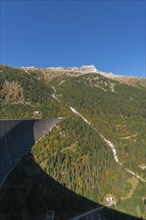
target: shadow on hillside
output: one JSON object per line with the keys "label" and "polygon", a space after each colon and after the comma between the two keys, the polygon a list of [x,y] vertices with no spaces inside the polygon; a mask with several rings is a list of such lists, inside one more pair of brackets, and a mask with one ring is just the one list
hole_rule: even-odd
{"label": "shadow on hillside", "polygon": [[[56,119],[41,119],[43,120],[35,119],[29,119],[27,120],[0,120],[0,187],[2,183],[3,185],[3,181],[9,172],[15,165],[24,155],[26,153],[29,151],[36,141],[44,135],[44,132],[46,132],[60,120]],[[16,127],[11,128],[12,123]],[[8,132],[5,131],[7,130]]]}
{"label": "shadow on hillside", "polygon": [[[0,121],[0,127],[1,129],[0,134],[4,134],[0,139],[0,184],[2,184],[3,180],[5,177],[20,158],[22,158],[25,153],[32,147],[35,142],[33,128],[34,124],[34,120],[28,120],[30,121],[24,120],[25,121],[18,120],[3,120],[4,121]],[[5,130],[11,126],[11,123],[15,124],[19,121],[19,125],[18,123],[14,128],[11,128],[5,135]]]}
{"label": "shadow on hillside", "polygon": [[[0,190],[0,219],[5,220],[44,220],[47,210],[55,210],[55,220],[66,220],[77,215],[92,209],[99,207],[100,205],[81,196],[75,193],[67,188],[63,185],[56,181],[51,177],[46,174],[34,160],[32,156],[28,153],[21,161],[12,172],[11,172],[4,185]],[[105,208],[102,214],[106,220],[135,220],[139,218],[134,217],[112,210],[109,208]],[[83,220],[86,218],[81,218]]]}

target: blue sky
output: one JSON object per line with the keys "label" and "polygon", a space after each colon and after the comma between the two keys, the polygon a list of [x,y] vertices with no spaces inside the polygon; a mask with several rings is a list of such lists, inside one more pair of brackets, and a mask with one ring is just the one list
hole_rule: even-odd
{"label": "blue sky", "polygon": [[93,64],[95,65],[97,69],[118,74],[138,76],[145,77],[145,1],[141,0],[94,1],[38,1],[20,1],[7,1],[1,0],[1,63],[16,67],[17,66],[33,66],[38,67],[61,66],[77,66]]}

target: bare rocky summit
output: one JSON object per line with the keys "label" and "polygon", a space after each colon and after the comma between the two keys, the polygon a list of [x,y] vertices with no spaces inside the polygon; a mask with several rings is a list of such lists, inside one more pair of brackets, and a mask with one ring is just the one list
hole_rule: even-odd
{"label": "bare rocky summit", "polygon": [[126,76],[114,74],[110,72],[106,72],[99,70],[93,65],[84,65],[80,67],[56,67],[40,68],[36,68],[32,66],[30,67],[22,67],[21,69],[30,74],[36,73],[41,77],[39,78],[43,78],[47,80],[51,80],[57,77],[61,77],[65,75],[74,76],[79,76],[82,74],[86,74],[90,73],[99,74],[105,77],[119,82],[127,85],[136,86],[142,86],[146,87],[146,78],[142,78],[131,76]]}

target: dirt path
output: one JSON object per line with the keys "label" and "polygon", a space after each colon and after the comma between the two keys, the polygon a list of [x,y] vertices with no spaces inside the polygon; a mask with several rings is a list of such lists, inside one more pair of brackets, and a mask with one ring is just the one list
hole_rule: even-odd
{"label": "dirt path", "polygon": [[[115,146],[112,142],[106,139],[103,135],[99,133],[95,127],[94,128],[96,131],[105,142],[111,149],[113,153],[114,159],[118,165],[120,165],[122,168],[122,164],[119,160]],[[70,108],[72,112],[82,118],[87,124],[91,126],[91,123],[81,114],[74,108],[70,106],[69,108]],[[145,180],[134,172],[126,168],[123,168],[134,177],[135,177],[139,180],[143,182],[146,182],[146,180]],[[61,102],[56,96],[56,91],[55,87],[52,86],[52,87],[54,91],[54,95],[53,93],[52,97],[59,102]]]}

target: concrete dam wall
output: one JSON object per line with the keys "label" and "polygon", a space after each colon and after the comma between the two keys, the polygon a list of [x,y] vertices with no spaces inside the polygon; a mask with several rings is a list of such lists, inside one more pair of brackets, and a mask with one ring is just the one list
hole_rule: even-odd
{"label": "concrete dam wall", "polygon": [[6,120],[0,120],[0,138],[1,138],[7,133],[11,130],[21,122],[20,120],[9,120],[9,123],[6,123]]}
{"label": "concrete dam wall", "polygon": [[2,186],[5,180],[11,171],[21,158],[29,151],[36,141],[37,141],[47,132],[53,127],[61,120],[59,119],[33,119],[35,120],[29,119],[31,120],[0,120],[0,187]]}

